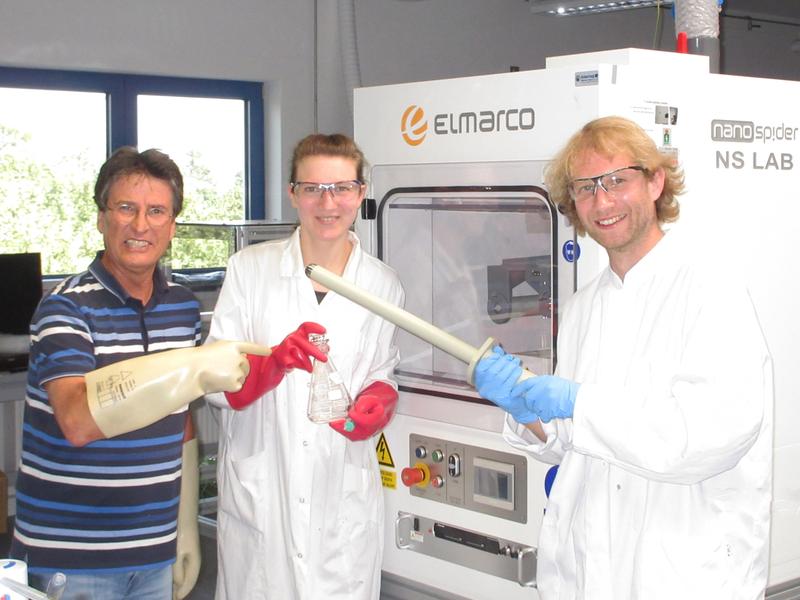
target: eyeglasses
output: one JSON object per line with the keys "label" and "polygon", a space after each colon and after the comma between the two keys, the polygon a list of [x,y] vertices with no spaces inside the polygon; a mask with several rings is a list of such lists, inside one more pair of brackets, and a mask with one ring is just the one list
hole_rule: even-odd
{"label": "eyeglasses", "polygon": [[[134,221],[138,216],[140,211],[139,207],[133,204],[124,202],[114,206],[107,206],[106,209],[112,212],[116,220],[122,224],[128,224]],[[150,206],[145,211],[145,217],[149,224],[154,227],[160,227],[165,225],[172,219],[172,212],[164,207],[160,206]]]}
{"label": "eyeglasses", "polygon": [[572,199],[577,202],[585,201],[595,197],[598,186],[613,198],[623,195],[629,191],[634,175],[629,171],[647,173],[647,168],[637,165],[622,167],[597,176],[574,179],[568,186],[568,191]]}
{"label": "eyeglasses", "polygon": [[363,187],[364,183],[358,180],[350,180],[330,183],[320,183],[299,181],[290,183],[293,193],[302,199],[309,200],[314,200],[321,199],[322,195],[327,191],[336,199],[345,200],[352,200],[356,198]]}

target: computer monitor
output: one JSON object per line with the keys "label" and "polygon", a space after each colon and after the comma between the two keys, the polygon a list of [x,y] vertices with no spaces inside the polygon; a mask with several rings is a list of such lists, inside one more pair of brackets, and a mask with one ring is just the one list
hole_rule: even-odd
{"label": "computer monitor", "polygon": [[5,288],[0,295],[0,334],[28,335],[30,322],[43,293],[41,269],[41,257],[39,253],[19,253],[17,254],[0,254],[0,284]]}

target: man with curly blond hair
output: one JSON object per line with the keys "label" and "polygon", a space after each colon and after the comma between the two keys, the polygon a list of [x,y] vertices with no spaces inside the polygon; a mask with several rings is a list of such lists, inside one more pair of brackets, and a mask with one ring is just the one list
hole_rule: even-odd
{"label": "man with curly blond hair", "polygon": [[645,131],[627,119],[607,116],[584,125],[556,156],[545,177],[552,198],[581,235],[587,234],[608,252],[609,266],[574,295],[563,310],[558,335],[558,363],[555,373],[520,380],[520,360],[499,348],[476,366],[477,391],[507,411],[505,437],[511,445],[559,468],[548,501],[539,538],[537,584],[542,599],[641,600],[720,598],[739,600],[763,598],[767,580],[770,518],[772,442],[772,362],[750,298],[741,277],[708,252],[696,251],[679,230],[666,231],[661,225],[678,219],[677,195],[683,191],[683,174],[672,156],[661,153]]}

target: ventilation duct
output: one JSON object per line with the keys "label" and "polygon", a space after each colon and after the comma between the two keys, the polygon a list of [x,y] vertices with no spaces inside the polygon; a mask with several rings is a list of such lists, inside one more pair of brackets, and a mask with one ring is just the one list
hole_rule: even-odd
{"label": "ventilation duct", "polygon": [[686,33],[689,53],[709,56],[709,65],[711,73],[718,73],[720,60],[719,27],[720,0],[675,0],[674,6],[675,14],[675,27],[676,35],[682,32]]}
{"label": "ventilation duct", "polygon": [[361,86],[360,64],[357,44],[356,25],[354,0],[338,0],[337,6],[340,37],[340,51],[341,55],[345,88],[350,113],[353,114],[353,90]]}

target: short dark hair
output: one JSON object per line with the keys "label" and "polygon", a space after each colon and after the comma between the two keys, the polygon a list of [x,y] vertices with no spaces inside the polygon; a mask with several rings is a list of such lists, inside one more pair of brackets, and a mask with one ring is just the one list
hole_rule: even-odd
{"label": "short dark hair", "polygon": [[172,191],[172,200],[173,218],[181,212],[183,203],[183,178],[177,165],[168,155],[156,149],[149,149],[140,153],[134,146],[123,146],[114,151],[100,169],[95,186],[94,200],[99,210],[104,212],[108,207],[108,196],[112,185],[120,178],[135,174],[146,175],[161,180],[168,184]]}
{"label": "short dark hair", "polygon": [[333,156],[353,160],[356,164],[356,177],[359,181],[364,182],[365,158],[362,152],[353,140],[349,137],[341,133],[329,134],[322,134],[318,133],[309,135],[298,142],[294,149],[290,166],[290,182],[296,182],[298,164],[304,159],[311,156]]}

